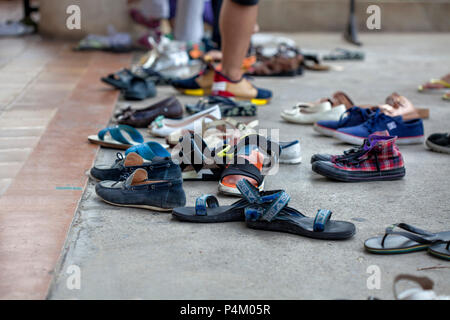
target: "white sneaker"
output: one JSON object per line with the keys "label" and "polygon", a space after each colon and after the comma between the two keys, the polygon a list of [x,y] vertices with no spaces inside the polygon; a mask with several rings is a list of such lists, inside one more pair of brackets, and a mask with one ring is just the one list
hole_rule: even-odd
{"label": "white sneaker", "polygon": [[[303,124],[312,124],[318,121],[323,120],[339,120],[341,115],[346,111],[345,105],[339,105],[335,107],[331,107],[331,103],[327,101],[322,103],[318,105],[313,106],[313,109],[305,108],[295,108],[290,110],[286,110],[282,111],[281,116],[284,120],[289,122]],[[325,109],[324,111],[310,112],[315,109],[318,110]]]}
{"label": "white sneaker", "polygon": [[218,105],[200,112],[188,117],[178,120],[173,119],[169,119],[162,117],[157,117],[152,123],[149,127],[149,131],[152,135],[160,137],[165,137],[178,130],[186,129],[184,130],[194,131],[195,128],[202,128],[202,123],[203,119],[206,123],[213,121],[221,119],[221,113],[220,109]]}

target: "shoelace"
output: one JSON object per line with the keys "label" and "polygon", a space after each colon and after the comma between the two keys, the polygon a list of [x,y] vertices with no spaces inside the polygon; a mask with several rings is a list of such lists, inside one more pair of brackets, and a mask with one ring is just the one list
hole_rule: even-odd
{"label": "shoelace", "polygon": [[116,157],[114,165],[111,167],[115,168],[119,168],[123,167],[123,164],[125,159],[122,154],[123,153],[117,152],[116,155]]}
{"label": "shoelace", "polygon": [[378,109],[377,109],[374,114],[372,114],[369,118],[364,124],[365,127],[371,132],[375,131],[377,130],[376,126],[377,124],[382,122],[393,121],[391,117],[388,116],[383,113]]}
{"label": "shoelace", "polygon": [[352,107],[344,112],[341,116],[338,123],[338,127],[341,127],[345,125],[351,118],[357,114],[360,114],[365,121],[367,117],[368,119],[369,110],[367,110],[357,107]]}

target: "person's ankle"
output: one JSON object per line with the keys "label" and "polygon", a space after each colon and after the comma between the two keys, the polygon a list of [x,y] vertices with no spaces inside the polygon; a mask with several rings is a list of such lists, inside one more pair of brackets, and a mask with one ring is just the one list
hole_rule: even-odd
{"label": "person's ankle", "polygon": [[235,70],[231,69],[232,70],[222,69],[221,73],[226,77],[232,81],[237,81],[241,80],[242,76],[242,72],[239,68],[239,70]]}

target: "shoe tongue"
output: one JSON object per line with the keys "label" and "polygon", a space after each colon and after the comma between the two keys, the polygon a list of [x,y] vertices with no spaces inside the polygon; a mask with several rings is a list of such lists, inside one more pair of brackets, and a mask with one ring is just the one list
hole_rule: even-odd
{"label": "shoe tongue", "polygon": [[142,165],[144,161],[142,157],[136,153],[134,152],[130,152],[126,157],[124,163],[125,166],[137,166]]}
{"label": "shoe tongue", "polygon": [[147,176],[147,171],[143,169],[137,169],[126,179],[125,184],[127,186],[131,186],[136,185],[147,180],[148,174]]}

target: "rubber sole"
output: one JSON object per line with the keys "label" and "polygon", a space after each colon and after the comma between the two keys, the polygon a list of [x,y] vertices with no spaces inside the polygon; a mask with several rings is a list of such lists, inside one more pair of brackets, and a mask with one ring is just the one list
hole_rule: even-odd
{"label": "rubber sole", "polygon": [[171,212],[172,210],[172,208],[161,208],[153,206],[145,205],[137,205],[129,204],[131,205],[113,203],[104,199],[103,198],[99,196],[100,199],[106,203],[116,206],[123,207],[128,207],[144,209],[155,211],[164,212]]}
{"label": "rubber sole", "polygon": [[186,222],[197,223],[219,223],[232,222],[245,221],[244,209],[237,211],[229,212],[225,212],[222,214],[211,216],[184,215],[175,211],[172,211],[172,216],[176,218],[177,220]]}
{"label": "rubber sole", "polygon": [[281,159],[280,157],[279,162],[281,164],[300,164],[302,161],[302,157],[301,156],[294,159]]}
{"label": "rubber sole", "polygon": [[344,233],[332,233],[324,234],[320,232],[315,232],[304,229],[296,225],[291,224],[284,221],[273,221],[269,222],[263,221],[245,221],[248,228],[259,230],[270,231],[288,233],[307,237],[316,239],[329,240],[344,240],[350,238],[354,235],[356,231],[354,229],[352,232]]}
{"label": "rubber sole", "polygon": [[327,128],[316,123],[315,123],[313,127],[313,129],[317,132],[321,134],[329,137],[333,137],[336,130]]}
{"label": "rubber sole", "polygon": [[407,248],[387,249],[375,249],[364,246],[366,250],[372,253],[379,254],[401,254],[414,252],[426,250],[429,246],[430,245],[419,245],[413,247]]}
{"label": "rubber sole", "polygon": [[405,168],[402,168],[377,172],[347,171],[340,170],[336,168],[332,168],[326,169],[322,166],[320,166],[319,161],[312,163],[312,170],[317,173],[331,179],[344,182],[351,182],[374,181],[384,181],[399,180],[405,176]]}
{"label": "rubber sole", "polygon": [[102,147],[115,149],[126,150],[134,145],[128,145],[110,142],[99,140],[89,137],[88,138],[89,142],[90,142],[94,144],[102,146]]}
{"label": "rubber sole", "polygon": [[426,144],[429,149],[436,152],[450,154],[450,147],[444,147],[436,144],[428,140],[426,140]]}
{"label": "rubber sole", "polygon": [[428,252],[428,253],[432,255],[441,259],[448,260],[450,261],[450,255],[443,254],[432,250],[429,247]]}
{"label": "rubber sole", "polygon": [[[365,138],[352,135],[338,131],[334,131],[334,137],[339,140],[353,145],[361,145],[364,141]],[[424,142],[424,136],[422,135],[420,136],[413,137],[397,138],[396,143],[400,145],[403,144],[403,145],[412,144],[420,144]]]}

